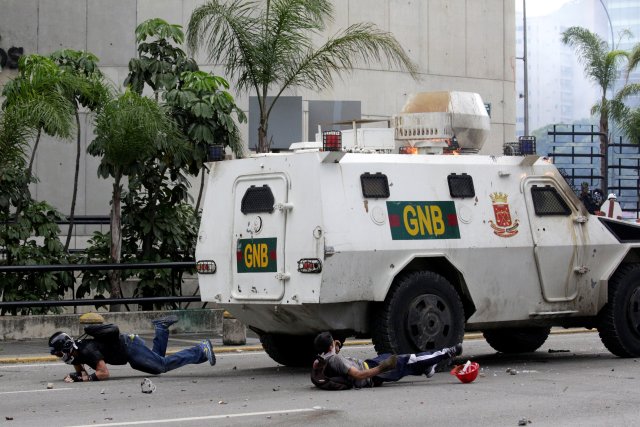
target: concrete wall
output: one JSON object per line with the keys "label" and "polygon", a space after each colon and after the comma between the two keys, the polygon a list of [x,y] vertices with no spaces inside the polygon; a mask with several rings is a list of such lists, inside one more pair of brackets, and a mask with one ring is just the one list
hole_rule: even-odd
{"label": "concrete wall", "polygon": [[[66,314],[61,315],[7,316],[0,316],[0,340],[13,340],[43,338],[47,338],[60,329],[75,337],[83,335],[83,326],[79,320],[80,315]],[[206,332],[212,337],[222,336],[223,330],[223,309],[191,309],[189,310],[177,310],[170,313],[179,316],[179,322],[172,326],[171,330],[175,333],[191,333]],[[122,333],[153,333],[152,320],[167,314],[167,312],[135,312],[101,313],[106,323],[116,323]]]}
{"label": "concrete wall", "polygon": [[[408,94],[421,91],[444,90],[477,91],[491,106],[492,132],[482,153],[499,154],[502,150],[502,142],[515,139],[515,86],[514,82],[515,44],[515,6],[513,0],[335,0],[335,21],[329,25],[325,35],[331,35],[353,23],[369,21],[393,33],[418,65],[422,79],[417,83],[407,74],[380,64],[359,68],[343,79],[336,79],[334,88],[319,93],[306,90],[294,90],[286,94],[303,96],[303,100],[361,100],[363,118],[387,117],[400,110]],[[127,75],[127,63],[136,53],[134,34],[136,25],[151,17],[160,17],[172,23],[187,25],[192,9],[203,0],[3,0],[0,4],[0,47],[23,46],[26,53],[48,54],[60,48],[86,49],[99,57],[103,71],[118,87]],[[44,138],[39,149],[35,171],[40,180],[33,190],[37,198],[47,200],[64,213],[69,212],[74,159],[74,143]],[[77,214],[108,214],[111,191],[110,183],[96,176],[97,160],[83,153]],[[93,131],[90,118],[83,117],[83,148],[93,138]],[[201,52],[197,57],[204,70],[221,73],[220,68],[208,63]],[[246,109],[249,104],[247,94],[236,94],[239,105]],[[4,70],[0,75],[0,87],[11,75],[12,71]],[[82,227],[77,231],[89,233],[90,229]],[[247,129],[244,125],[243,132],[246,138]]]}

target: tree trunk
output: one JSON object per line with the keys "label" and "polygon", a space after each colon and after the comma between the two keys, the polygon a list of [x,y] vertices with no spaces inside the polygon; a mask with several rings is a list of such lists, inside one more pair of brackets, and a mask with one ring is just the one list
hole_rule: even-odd
{"label": "tree trunk", "polygon": [[[28,191],[28,186],[31,181],[33,164],[35,159],[36,152],[38,147],[41,135],[41,130],[39,127],[33,148],[33,149],[26,174],[27,179],[26,188],[25,190]],[[23,207],[23,203],[19,203],[16,209],[15,217],[16,221],[22,212]]]}
{"label": "tree trunk", "polygon": [[[116,172],[113,187],[113,195],[111,215],[110,226],[111,241],[110,252],[110,263],[116,264],[120,264],[122,239],[121,230],[121,188],[120,183],[122,175],[121,172]],[[120,279],[120,271],[116,270],[111,270],[109,274],[111,290],[110,293],[111,298],[122,298]],[[121,304],[112,305],[109,311],[121,311]]]}
{"label": "tree trunk", "polygon": [[[599,137],[600,141],[600,153],[602,156],[600,161],[601,174],[603,177],[601,188],[605,198],[608,193],[608,121],[608,111],[606,110],[600,113],[600,118],[599,122],[600,126],[600,133]],[[601,101],[603,106],[606,100],[604,99]]]}
{"label": "tree trunk", "polygon": [[[155,225],[156,209],[155,209],[158,196],[158,191],[153,191],[156,190],[146,186],[148,194],[148,208],[147,219],[151,225],[151,229],[153,229]],[[151,255],[154,243],[157,240],[152,230],[151,232],[142,237],[142,257],[146,260],[151,260]],[[167,170],[167,166],[164,166],[159,173],[160,181],[161,182]]]}
{"label": "tree trunk", "polygon": [[41,130],[39,127],[37,134],[34,145],[30,160],[27,171],[27,175],[29,179],[30,178],[32,174],[32,169],[37,150],[39,143],[41,135]]}
{"label": "tree trunk", "polygon": [[265,119],[261,118],[260,124],[258,130],[258,142],[257,153],[265,153],[269,152],[270,147],[267,138],[267,127],[268,125]]}
{"label": "tree trunk", "polygon": [[76,159],[75,166],[74,179],[72,199],[71,203],[70,212],[68,218],[69,223],[68,227],[68,232],[64,248],[65,252],[68,251],[72,234],[74,222],[74,216],[76,204],[78,184],[79,171],[79,167],[81,152],[81,131],[79,114],[76,109],[76,114],[77,136]]}

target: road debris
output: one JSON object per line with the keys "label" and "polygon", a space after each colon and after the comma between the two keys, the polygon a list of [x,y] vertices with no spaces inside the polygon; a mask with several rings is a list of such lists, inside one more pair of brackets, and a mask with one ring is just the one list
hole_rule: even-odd
{"label": "road debris", "polygon": [[515,369],[511,368],[507,368],[506,371],[508,373],[511,375],[517,375],[518,373],[519,372]]}
{"label": "road debris", "polygon": [[548,353],[559,353],[570,352],[570,350],[566,349],[550,349],[549,348]]}
{"label": "road debris", "polygon": [[518,422],[518,426],[526,426],[527,424],[531,424],[532,422],[526,418],[521,418]]}
{"label": "road debris", "polygon": [[46,388],[48,389],[52,389],[54,388],[54,384],[52,383],[47,383],[47,384]]}
{"label": "road debris", "polygon": [[221,400],[217,403],[221,405],[227,404],[228,403],[222,400]]}
{"label": "road debris", "polygon": [[156,389],[156,387],[149,378],[144,378],[144,379],[141,383],[141,389],[142,393],[148,394],[153,393]]}

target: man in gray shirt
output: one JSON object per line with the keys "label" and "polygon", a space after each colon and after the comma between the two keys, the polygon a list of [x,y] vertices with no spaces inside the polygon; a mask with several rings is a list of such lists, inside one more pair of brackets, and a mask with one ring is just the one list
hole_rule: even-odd
{"label": "man in gray shirt", "polygon": [[383,354],[371,359],[363,360],[345,357],[339,354],[341,345],[340,341],[334,340],[330,332],[322,332],[315,338],[314,343],[316,350],[326,362],[325,373],[327,377],[340,377],[347,381],[356,388],[379,386],[384,382],[397,381],[407,375],[414,375],[418,376],[425,375],[429,378],[434,376],[436,365],[440,362],[462,354],[462,344],[436,351],[399,355]]}

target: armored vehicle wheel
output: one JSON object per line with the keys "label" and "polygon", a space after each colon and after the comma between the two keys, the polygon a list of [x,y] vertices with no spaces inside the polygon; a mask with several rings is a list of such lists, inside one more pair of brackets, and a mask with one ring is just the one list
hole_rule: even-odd
{"label": "armored vehicle wheel", "polygon": [[310,367],[314,360],[316,353],[313,346],[313,341],[316,336],[310,335],[299,336],[279,334],[267,334],[260,335],[261,342],[265,351],[273,360],[282,365],[294,367]]}
{"label": "armored vehicle wheel", "polygon": [[397,285],[390,290],[379,312],[374,314],[372,336],[376,351],[380,353],[413,353],[449,347],[461,342],[463,338],[465,318],[461,300],[457,292],[444,277],[429,271],[423,271],[410,274],[400,280]]}
{"label": "armored vehicle wheel", "polygon": [[600,337],[607,350],[620,357],[640,357],[640,263],[622,266],[613,276],[609,283],[608,296],[608,303],[601,309],[598,328]]}
{"label": "armored vehicle wheel", "polygon": [[489,330],[482,333],[490,346],[497,351],[504,353],[522,353],[533,352],[543,345],[550,333],[550,327],[534,327],[530,328],[516,328]]}

